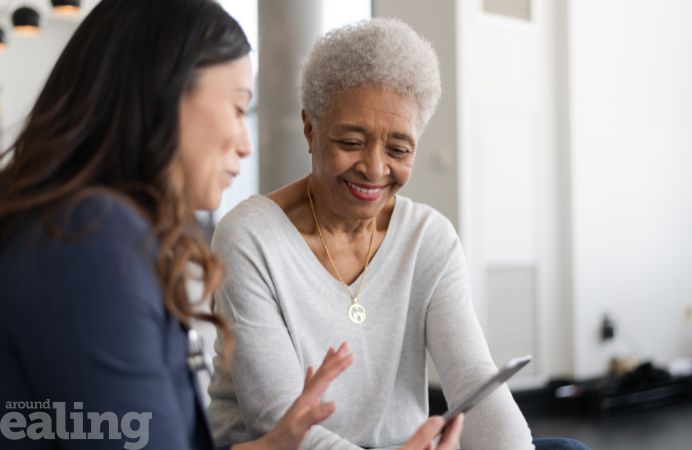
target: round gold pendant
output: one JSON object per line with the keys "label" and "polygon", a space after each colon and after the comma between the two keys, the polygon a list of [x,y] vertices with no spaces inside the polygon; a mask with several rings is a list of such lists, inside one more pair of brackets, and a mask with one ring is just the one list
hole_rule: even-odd
{"label": "round gold pendant", "polygon": [[349,313],[349,317],[351,321],[358,324],[363,322],[365,318],[366,314],[364,308],[359,304],[355,303],[350,306],[348,313]]}

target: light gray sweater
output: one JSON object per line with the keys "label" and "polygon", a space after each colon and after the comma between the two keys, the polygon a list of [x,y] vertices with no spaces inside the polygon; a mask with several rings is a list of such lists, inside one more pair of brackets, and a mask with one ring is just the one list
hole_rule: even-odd
{"label": "light gray sweater", "polygon": [[[347,316],[352,301],[341,284],[321,265],[301,235],[279,206],[266,197],[253,196],[228,213],[220,222],[213,239],[212,250],[222,258],[228,272],[224,286],[216,296],[216,308],[231,324],[236,343],[229,376],[222,376],[219,339],[216,343],[215,374],[209,389],[212,402],[208,410],[217,446],[254,440],[269,431],[301,393],[308,365],[318,368],[328,349],[348,340],[356,361],[327,389],[323,401],[336,400],[336,413],[308,433],[302,449],[346,449],[395,447],[406,442],[428,416],[426,349],[430,352],[441,379],[443,391],[449,404],[458,403],[472,388],[496,371],[470,299],[468,273],[461,244],[450,221],[431,208],[398,195],[386,236],[370,263],[358,300],[367,312],[365,322],[356,325]],[[533,450],[530,429],[505,385],[467,414],[460,444],[463,450]],[[356,291],[360,277],[349,288]]]}

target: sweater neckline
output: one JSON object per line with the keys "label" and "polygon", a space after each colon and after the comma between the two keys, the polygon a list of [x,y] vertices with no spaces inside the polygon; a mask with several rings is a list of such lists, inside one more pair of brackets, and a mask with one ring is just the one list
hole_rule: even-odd
{"label": "sweater neckline", "polygon": [[[293,244],[296,250],[315,274],[320,279],[336,293],[343,296],[350,304],[352,300],[348,295],[340,281],[334,277],[320,262],[300,233],[279,205],[267,197],[257,195],[270,204],[271,209],[284,224],[282,228],[285,232],[286,236]],[[361,290],[361,298],[367,301],[369,288],[376,280],[378,272],[383,265],[391,246],[391,242],[395,239],[401,225],[404,204],[402,206],[403,197],[395,195],[395,203],[385,236],[380,246],[371,259],[368,266],[368,279],[364,280]],[[362,271],[354,282],[348,285],[351,292],[355,292],[363,275]],[[367,303],[363,304],[367,309]]]}

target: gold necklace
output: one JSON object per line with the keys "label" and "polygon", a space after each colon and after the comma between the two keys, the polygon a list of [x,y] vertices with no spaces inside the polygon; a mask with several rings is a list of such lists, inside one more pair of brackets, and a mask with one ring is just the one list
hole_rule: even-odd
{"label": "gold necklace", "polygon": [[373,234],[372,234],[370,246],[364,269],[356,296],[353,295],[343,280],[330,254],[325,241],[315,213],[315,209],[313,203],[310,193],[310,185],[311,173],[308,177],[307,188],[307,192],[311,208],[316,225],[322,242],[327,255],[340,281],[352,299],[352,304],[349,308],[348,313],[349,319],[353,322],[358,324],[363,322],[365,318],[365,310],[358,302],[358,296],[360,292],[371,255],[376,231],[376,216],[374,219]]}

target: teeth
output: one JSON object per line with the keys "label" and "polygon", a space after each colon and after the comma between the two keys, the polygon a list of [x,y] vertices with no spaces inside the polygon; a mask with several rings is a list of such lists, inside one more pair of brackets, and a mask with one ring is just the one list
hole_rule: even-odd
{"label": "teeth", "polygon": [[355,190],[362,193],[369,194],[373,194],[378,193],[381,189],[382,188],[372,189],[365,189],[354,185],[347,181],[348,185]]}

